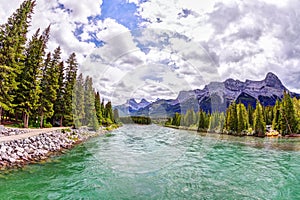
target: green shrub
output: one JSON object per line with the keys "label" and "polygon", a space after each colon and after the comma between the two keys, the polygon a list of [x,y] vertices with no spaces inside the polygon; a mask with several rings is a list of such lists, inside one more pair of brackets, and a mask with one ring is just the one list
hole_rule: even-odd
{"label": "green shrub", "polygon": [[24,123],[23,122],[18,125],[19,128],[23,128],[24,127]]}
{"label": "green shrub", "polygon": [[61,130],[62,133],[71,132],[71,129],[70,128],[66,128]]}
{"label": "green shrub", "polygon": [[44,125],[44,128],[52,128],[52,124],[48,122],[49,123],[45,123]]}

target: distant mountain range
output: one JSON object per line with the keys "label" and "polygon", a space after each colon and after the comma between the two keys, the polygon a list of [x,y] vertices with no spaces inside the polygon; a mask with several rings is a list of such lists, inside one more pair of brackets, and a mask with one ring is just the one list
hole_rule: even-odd
{"label": "distant mountain range", "polygon": [[[259,100],[263,106],[274,105],[277,99],[282,99],[284,91],[289,91],[282,83],[276,75],[270,72],[266,76],[264,80],[258,81],[247,80],[244,82],[238,80],[228,79],[223,82],[212,82],[205,86],[204,89],[198,89],[187,91],[181,91],[176,99],[171,99],[167,100],[163,99],[159,99],[154,102],[149,102],[143,98],[139,103],[134,99],[130,99],[124,104],[116,107],[119,111],[119,116],[137,116],[144,115],[154,117],[164,117],[173,116],[176,112],[180,113],[184,113],[189,109],[193,109],[197,111],[201,109],[207,112],[221,111],[225,111],[229,104],[234,101],[243,103],[246,106],[251,105],[255,108],[256,100]],[[300,98],[300,94],[290,92],[291,96],[294,97]]]}

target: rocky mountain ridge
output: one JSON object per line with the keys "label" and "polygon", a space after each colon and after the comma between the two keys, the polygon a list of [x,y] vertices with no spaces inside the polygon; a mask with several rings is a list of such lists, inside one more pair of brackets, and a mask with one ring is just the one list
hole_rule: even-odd
{"label": "rocky mountain ridge", "polygon": [[223,82],[211,82],[202,89],[198,89],[187,91],[182,91],[178,94],[177,98],[168,100],[160,99],[151,103],[144,99],[143,99],[138,104],[135,99],[130,99],[125,104],[115,107],[119,110],[120,116],[125,116],[144,115],[156,117],[166,117],[174,115],[176,112],[180,113],[184,113],[189,109],[193,109],[197,111],[201,109],[207,112],[221,111],[225,111],[228,106],[232,101],[241,102],[246,106],[251,105],[255,108],[256,100],[258,100],[265,106],[274,105],[277,99],[282,99],[284,91],[289,92],[292,97],[300,98],[300,95],[289,91],[282,83],[278,77],[270,71],[264,79],[259,81],[247,80],[244,82],[239,80],[229,79]]}

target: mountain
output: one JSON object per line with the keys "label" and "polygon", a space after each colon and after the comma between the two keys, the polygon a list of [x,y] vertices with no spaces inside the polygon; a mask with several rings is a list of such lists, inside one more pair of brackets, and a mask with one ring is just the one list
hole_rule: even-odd
{"label": "mountain", "polygon": [[[275,105],[276,99],[282,99],[284,91],[289,91],[275,74],[269,72],[266,76],[264,80],[258,81],[247,80],[244,82],[232,79],[228,79],[223,82],[211,82],[202,89],[198,89],[187,91],[181,91],[176,99],[172,99],[168,100],[160,99],[154,102],[150,103],[144,99],[138,104],[133,98],[126,102],[128,103],[115,107],[119,109],[120,116],[132,115],[130,116],[139,115],[148,115],[156,117],[165,117],[174,115],[176,112],[180,113],[184,113],[189,109],[193,109],[197,111],[201,109],[207,112],[221,111],[225,111],[228,106],[232,101],[241,102],[246,106],[251,105],[255,108],[256,100],[259,100],[264,106]],[[300,98],[300,95],[295,93],[290,92],[291,97],[295,97]]]}
{"label": "mountain", "polygon": [[141,110],[151,104],[151,103],[147,101],[147,100],[143,98],[139,103],[133,98],[132,98],[128,100],[127,101],[125,104],[118,106],[114,107],[117,108],[119,110],[119,114],[120,116],[124,116],[135,115],[134,113],[139,110]]}

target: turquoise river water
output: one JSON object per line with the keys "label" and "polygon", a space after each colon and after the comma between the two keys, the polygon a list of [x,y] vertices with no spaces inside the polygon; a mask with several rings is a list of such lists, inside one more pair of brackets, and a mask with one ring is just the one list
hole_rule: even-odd
{"label": "turquoise river water", "polygon": [[58,157],[52,158],[49,162],[27,166],[23,169],[0,172],[0,199],[129,199],[251,199],[300,199],[300,139],[257,138],[251,137],[235,137],[223,135],[199,133],[189,131],[166,128],[154,125],[145,126],[133,125],[126,125],[112,132],[112,135],[93,138]]}

